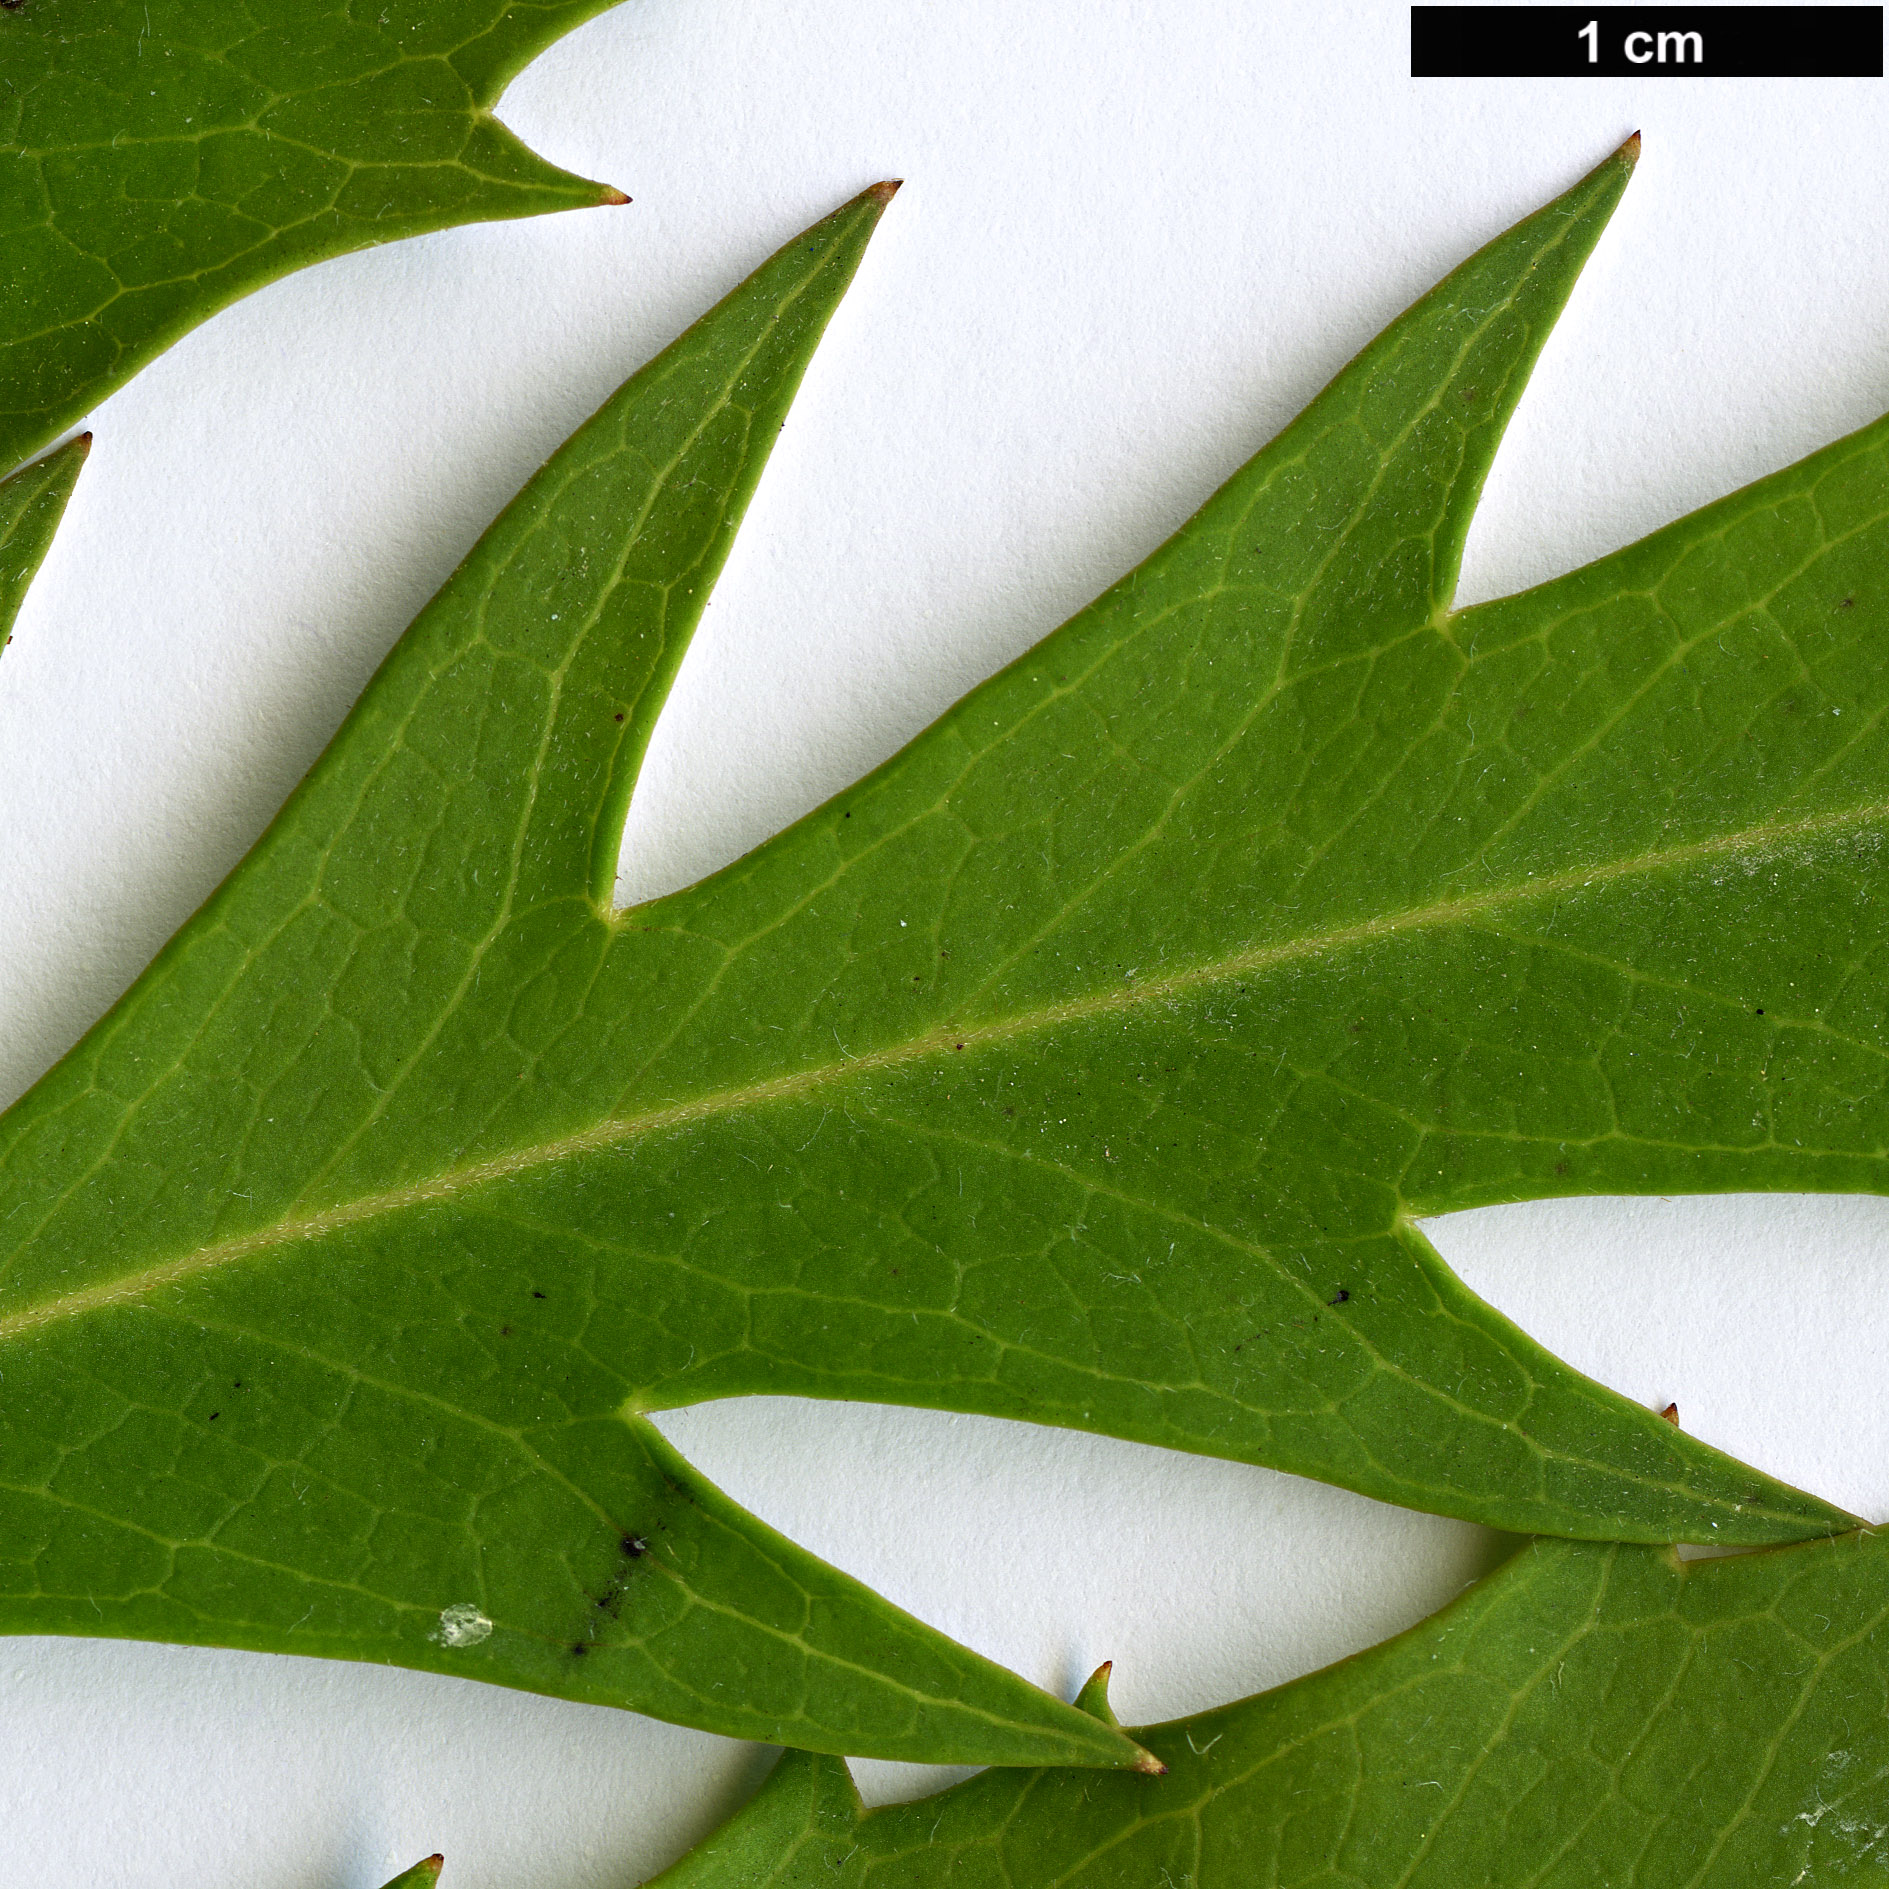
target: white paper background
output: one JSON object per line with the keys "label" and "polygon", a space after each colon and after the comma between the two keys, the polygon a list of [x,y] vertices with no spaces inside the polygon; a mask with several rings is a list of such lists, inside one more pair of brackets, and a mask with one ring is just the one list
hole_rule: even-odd
{"label": "white paper background", "polygon": [[[1888,123],[1880,81],[1410,81],[1403,7],[1015,0],[635,0],[559,44],[511,89],[502,115],[548,156],[630,191],[634,206],[447,233],[305,271],[215,318],[96,413],[96,448],[0,674],[0,1090],[16,1094],[84,1029],[233,863],[317,752],[393,638],[524,477],[622,378],[791,234],[880,176],[907,180],[803,390],[658,734],[629,826],[625,891],[674,886],[734,856],[871,765],[1158,542],[1387,320],[1463,256],[1644,127],[1645,161],[1537,373],[1469,542],[1465,601],[1536,582],[1788,461],[1889,407]],[[136,1645],[23,1640],[0,1644],[0,1882],[245,1889],[364,1889],[442,1847],[449,1889],[586,1889],[634,1884],[722,1817],[765,1767],[765,1752],[634,1718],[410,1673]],[[978,1419],[761,1400],[679,1414],[664,1428],[737,1498],[951,1633],[1065,1692],[1110,1655],[1125,1718],[1163,1717],[1286,1679],[1415,1621],[1490,1562],[1494,1537],[1269,1473]],[[1876,1518],[1889,1511],[1884,1202],[1748,1198],[1518,1207],[1432,1227],[1472,1284],[1566,1356],[1638,1399],[1679,1402],[1688,1428]],[[862,1767],[876,1796],[936,1787],[932,1774]]]}

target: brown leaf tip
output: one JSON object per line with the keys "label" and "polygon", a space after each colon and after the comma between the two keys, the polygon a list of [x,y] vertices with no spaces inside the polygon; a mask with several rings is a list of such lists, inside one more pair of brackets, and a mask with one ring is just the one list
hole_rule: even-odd
{"label": "brown leaf tip", "polygon": [[604,206],[621,206],[630,204],[634,199],[612,186],[604,185],[599,187],[598,203]]}
{"label": "brown leaf tip", "polygon": [[1642,148],[1642,134],[1637,129],[1619,148],[1615,155],[1621,161],[1629,165],[1637,164]]}
{"label": "brown leaf tip", "polygon": [[1679,1425],[1679,1412],[1676,1402],[1671,1402],[1658,1413],[1664,1420],[1676,1427]]}
{"label": "brown leaf tip", "polygon": [[864,194],[873,198],[882,206],[888,204],[901,187],[903,179],[882,181],[870,187]]}
{"label": "brown leaf tip", "polygon": [[1139,1773],[1150,1776],[1164,1776],[1168,1774],[1169,1767],[1152,1753],[1138,1747],[1138,1755],[1134,1768]]}

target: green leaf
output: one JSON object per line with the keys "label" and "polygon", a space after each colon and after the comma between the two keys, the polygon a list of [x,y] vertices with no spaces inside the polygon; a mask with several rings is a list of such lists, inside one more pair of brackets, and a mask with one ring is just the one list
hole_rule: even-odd
{"label": "green leaf", "polygon": [[81,435],[55,452],[0,481],[0,649],[10,640],[12,627],[28,586],[43,560],[90,447],[90,435]]}
{"label": "green leaf", "polygon": [[655,1880],[665,1889],[815,1889],[847,1889],[857,1869],[854,1859],[864,1812],[850,1773],[843,1758],[787,1750],[752,1800],[724,1825]]}
{"label": "green leaf", "polygon": [[1430,1621],[1364,1654],[1239,1704],[1135,1733],[1170,1766],[1162,1778],[992,1771],[922,1801],[863,1812],[843,1760],[788,1752],[749,1806],[657,1881],[663,1889],[932,1889],[1149,1889],[1401,1884],[1411,1889],[1571,1889],[1571,1885],[1681,1885],[1705,1889],[1879,1879],[1889,1838],[1889,1748],[1882,1721],[1889,1666],[1889,1541],[1862,1533],[1787,1549],[1694,1562],[1652,1547],[1536,1541]]}
{"label": "green leaf", "polygon": [[1883,445],[1872,432],[1528,599],[1452,616],[1447,603],[1472,503],[1531,361],[1628,176],[1627,151],[1473,258],[1402,318],[1154,558],[854,789],[702,885],[620,914],[609,906],[624,807],[654,719],[808,355],[881,206],[874,192],[789,247],[621,392],[537,477],[402,640],[320,762],[248,858],[97,1028],[0,1125],[0,1630],[125,1634],[376,1659],[486,1678],[820,1750],[954,1762],[1130,1764],[1129,1740],[924,1629],[748,1517],[674,1455],[646,1414],[701,1398],[769,1391],[918,1403],[1072,1425],[1291,1469],[1507,1527],[1605,1538],[1759,1540],[1825,1533],[1845,1521],[1567,1370],[1459,1285],[1412,1224],[1444,1206],[1537,1193],[1885,1184],[1870,855],[1882,801]]}
{"label": "green leaf", "polygon": [[415,1865],[385,1885],[383,1889],[433,1889],[438,1882],[443,1864],[443,1857],[436,1854]]}
{"label": "green leaf", "polygon": [[[543,1035],[564,1036],[597,1078],[624,1053],[591,986],[620,929],[585,887],[607,883],[630,772],[810,354],[891,192],[880,186],[791,244],[608,403],[502,517],[386,664],[333,746],[246,861],[107,1018],[0,1126],[6,1404],[0,1427],[0,1625],[15,1631],[110,1632],[401,1662],[640,1709],[744,1737],[794,1736],[814,1747],[1111,1765],[1146,1761],[1130,1741],[895,1610],[730,1504],[627,1407],[620,1326],[659,1302],[616,1300],[580,1249],[560,1261],[511,1233],[505,1181],[469,1219],[455,1200],[464,1166],[502,1148],[506,1117],[565,1135],[590,1095]],[[443,1079],[459,1099],[407,1108]]]}
{"label": "green leaf", "polygon": [[33,454],[194,325],[248,291],[307,263],[375,243],[464,223],[624,200],[620,194],[539,160],[490,115],[507,81],[554,38],[607,7],[611,0],[408,0],[383,8],[319,0],[15,0],[0,16],[0,471]]}

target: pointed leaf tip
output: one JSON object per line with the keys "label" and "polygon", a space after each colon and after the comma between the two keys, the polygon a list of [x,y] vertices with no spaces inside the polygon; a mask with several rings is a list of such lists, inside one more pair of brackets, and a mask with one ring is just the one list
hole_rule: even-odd
{"label": "pointed leaf tip", "polygon": [[[124,110],[112,87],[113,53],[47,18],[2,60],[9,111],[30,95],[37,118],[7,124],[6,191],[40,205],[26,232],[59,258],[33,274],[33,334],[20,338],[11,322],[0,367],[0,475],[31,458],[179,336],[236,298],[304,265],[370,244],[471,223],[628,202],[624,195],[546,161],[492,115],[509,83],[538,53],[611,0],[536,0],[530,4],[430,0],[393,20],[389,8],[349,8],[328,0],[302,7],[270,1],[238,35],[261,34],[247,55],[210,51],[221,25],[205,41],[201,7],[158,7],[137,35],[139,136],[159,150],[193,143],[214,122],[218,175],[275,179],[242,199],[243,211],[203,213],[192,184],[173,178],[169,164],[117,151]],[[122,267],[121,249],[140,258],[135,292],[121,295],[99,331],[97,289]],[[244,57],[267,61],[268,119],[229,103],[259,79]],[[417,142],[403,99],[413,85],[426,89],[428,129]],[[352,198],[371,174],[371,204]],[[10,22],[22,0],[4,0]]]}
{"label": "pointed leaf tip", "polygon": [[1636,163],[1641,155],[1642,143],[1642,133],[1637,130],[1624,141],[1615,154],[1616,159],[1630,166]]}
{"label": "pointed leaf tip", "polygon": [[1083,1685],[1074,1701],[1076,1708],[1112,1726],[1118,1723],[1108,1701],[1108,1685],[1112,1670],[1112,1661],[1104,1661]]}
{"label": "pointed leaf tip", "polygon": [[443,1854],[434,1853],[385,1885],[383,1889],[434,1889],[443,1867]]}
{"label": "pointed leaf tip", "polygon": [[[1081,1688],[1073,1703],[1076,1709],[1116,1731],[1120,1731],[1120,1723],[1109,1702],[1108,1690],[1113,1664],[1112,1660],[1102,1662]],[[1130,1748],[1135,1754],[1131,1768],[1142,1775],[1165,1776],[1168,1767],[1145,1748],[1128,1739]]]}
{"label": "pointed leaf tip", "polygon": [[90,448],[91,433],[81,434],[0,480],[0,648],[5,646],[28,585],[44,558]]}
{"label": "pointed leaf tip", "polygon": [[612,186],[602,185],[599,189],[598,201],[601,206],[623,206],[634,202],[631,197]]}
{"label": "pointed leaf tip", "polygon": [[[1880,1618],[1889,1574],[1885,1545],[1853,1540],[1676,1565],[1669,1549],[1539,1540],[1417,1629],[1285,1687],[1162,1727],[1175,1774],[1154,1791],[1128,1779],[990,1770],[934,1797],[816,1826],[805,1790],[780,1797],[774,1849],[739,1843],[755,1826],[728,1826],[718,1866],[662,1878],[666,1889],[727,1889],[837,1882],[937,1889],[953,1884],[1079,1884],[1088,1889],[1335,1881],[1334,1851],[1354,1883],[1646,1882],[1637,1859],[1716,1857],[1693,1878],[1714,1888],[1835,1880],[1856,1839],[1818,1837],[1816,1804],[1830,1802],[1831,1754],[1855,1749],[1854,1701],[1879,1698],[1886,1664],[1881,1636],[1856,1627]],[[1838,1804],[1853,1830],[1881,1827],[1889,1797],[1858,1763]],[[1607,1780],[1625,1775],[1634,1786],[1607,1794]]]}
{"label": "pointed leaf tip", "polygon": [[882,181],[870,187],[865,194],[874,198],[882,205],[888,204],[902,186],[903,179]]}

